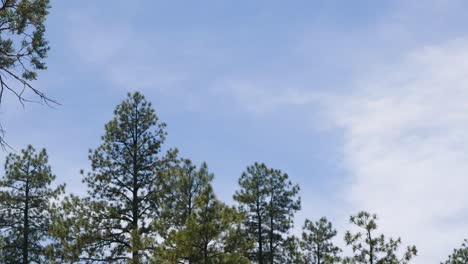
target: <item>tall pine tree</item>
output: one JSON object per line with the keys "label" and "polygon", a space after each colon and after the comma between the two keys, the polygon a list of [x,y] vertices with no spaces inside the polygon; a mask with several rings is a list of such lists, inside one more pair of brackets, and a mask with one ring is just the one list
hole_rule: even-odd
{"label": "tall pine tree", "polygon": [[44,262],[45,256],[45,245],[49,240],[50,210],[52,204],[64,190],[64,185],[60,185],[54,188],[51,186],[55,178],[48,163],[48,156],[45,149],[37,152],[30,144],[26,149],[22,150],[20,155],[16,154],[8,154],[5,165],[5,174],[0,181],[0,233],[3,237],[0,249],[0,261],[3,263],[21,263],[25,264],[30,263],[40,263]]}
{"label": "tall pine tree", "polygon": [[92,164],[92,171],[85,176],[84,181],[88,186],[92,211],[91,215],[92,231],[96,236],[95,243],[87,248],[87,258],[97,261],[117,263],[129,263],[137,264],[146,262],[154,250],[156,232],[153,227],[153,221],[157,220],[160,207],[158,200],[160,196],[159,171],[163,171],[167,159],[171,159],[172,155],[161,155],[161,148],[166,136],[165,124],[160,122],[153,108],[140,93],[128,94],[127,99],[118,105],[114,113],[115,117],[106,125],[102,144],[95,150],[91,152],[89,157]]}
{"label": "tall pine tree", "polygon": [[278,254],[284,239],[284,235],[288,232],[293,225],[293,217],[295,212],[300,209],[300,200],[298,196],[299,186],[291,183],[287,174],[275,169],[271,169],[262,163],[254,163],[254,165],[247,167],[247,170],[241,176],[239,180],[240,190],[236,191],[234,198],[239,204],[241,210],[247,214],[247,218],[245,224],[247,231],[251,238],[257,242],[257,247],[252,258],[260,264],[269,263],[279,263]]}
{"label": "tall pine tree", "polygon": [[340,257],[338,255],[341,251],[339,247],[335,246],[331,240],[336,236],[337,232],[333,227],[331,222],[329,222],[324,216],[320,220],[313,222],[306,218],[303,228],[302,238],[301,242],[301,246],[305,253],[306,257],[306,263],[315,264],[328,264],[337,263],[340,261]]}
{"label": "tall pine tree", "polygon": [[225,205],[216,198],[212,190],[211,186],[207,186],[201,195],[195,198],[195,203],[184,227],[171,233],[167,239],[167,243],[162,253],[162,259],[170,263],[211,264],[236,264],[249,263],[247,256],[250,244],[248,240],[241,231],[240,227],[243,217],[236,209]]}
{"label": "tall pine tree", "polygon": [[305,264],[309,262],[305,262],[305,256],[304,256],[300,246],[300,241],[297,237],[293,235],[285,239],[282,246],[282,250],[280,258],[282,264]]}
{"label": "tall pine tree", "polygon": [[167,166],[165,170],[160,173],[161,179],[160,183],[162,187],[161,196],[162,206],[161,221],[157,222],[160,231],[160,235],[164,238],[169,233],[174,230],[178,230],[182,228],[186,225],[187,220],[192,213],[195,207],[195,201],[209,186],[213,178],[213,174],[208,171],[208,167],[205,162],[198,168],[188,159],[182,159],[172,158],[171,166]]}

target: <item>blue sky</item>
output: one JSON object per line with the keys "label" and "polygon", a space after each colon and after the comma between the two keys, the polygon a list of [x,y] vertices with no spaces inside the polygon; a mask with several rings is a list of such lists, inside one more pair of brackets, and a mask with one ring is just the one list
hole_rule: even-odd
{"label": "blue sky", "polygon": [[205,160],[215,175],[215,189],[222,200],[229,202],[237,186],[237,179],[246,166],[258,160],[287,172],[301,187],[303,210],[297,215],[296,228],[300,228],[305,217],[316,219],[324,215],[329,217],[341,232],[338,241],[341,245],[343,231],[349,228],[348,215],[362,209],[378,213],[381,218],[381,230],[419,247],[420,255],[415,263],[438,263],[467,236],[468,199],[465,194],[468,183],[468,103],[468,56],[467,3],[463,1],[402,1],[152,1],[53,1],[46,32],[51,45],[47,71],[41,74],[35,85],[63,104],[55,109],[29,103],[23,110],[10,96],[1,107],[2,122],[7,130],[7,140],[17,151],[29,144],[49,150],[50,160],[59,182],[66,182],[69,192],[84,193],[79,169],[89,170],[88,149],[98,147],[105,123],[112,117],[113,108],[131,91],[141,91],[154,105],[160,118],[169,125],[166,147],[177,147],[182,155],[199,163]]}

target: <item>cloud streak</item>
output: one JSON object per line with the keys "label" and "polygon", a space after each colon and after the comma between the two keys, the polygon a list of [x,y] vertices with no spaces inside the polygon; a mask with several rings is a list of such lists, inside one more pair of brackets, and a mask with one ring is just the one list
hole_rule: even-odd
{"label": "cloud streak", "polygon": [[336,124],[343,129],[345,138],[344,152],[344,161],[351,174],[349,179],[351,183],[347,190],[347,198],[354,210],[366,209],[377,213],[381,216],[381,228],[393,235],[401,235],[406,242],[416,244],[421,251],[416,263],[432,263],[436,260],[441,260],[467,235],[468,225],[466,220],[468,209],[468,197],[465,190],[468,185],[468,74],[468,41],[460,40],[439,46],[423,48],[411,54],[405,61],[400,64],[378,70],[357,83],[354,94],[337,99],[331,107]]}

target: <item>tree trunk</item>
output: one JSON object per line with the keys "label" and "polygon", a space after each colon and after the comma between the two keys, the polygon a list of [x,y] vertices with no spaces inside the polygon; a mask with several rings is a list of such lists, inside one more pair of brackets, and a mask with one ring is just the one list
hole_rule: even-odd
{"label": "tree trunk", "polygon": [[22,247],[23,259],[23,264],[28,264],[29,254],[28,246],[29,234],[29,179],[29,175],[27,175],[25,191],[25,206],[24,213],[23,218],[24,216],[23,222],[24,226],[23,235],[23,243]]}
{"label": "tree trunk", "polygon": [[140,264],[139,253],[138,249],[139,245],[138,238],[139,240],[138,233],[138,205],[139,207],[138,198],[138,194],[137,177],[138,176],[134,175],[133,180],[133,187],[132,208],[132,241],[132,263],[135,264]]}
{"label": "tree trunk", "polygon": [[259,212],[258,213],[258,236],[259,250],[258,261],[259,264],[263,264],[263,244],[262,227],[262,219]]}
{"label": "tree trunk", "polygon": [[133,176],[132,197],[132,233],[133,231],[132,238],[132,264],[140,264],[139,251],[139,246],[140,245],[136,246],[137,242],[138,244],[140,243],[135,240],[139,240],[138,233],[138,222],[139,218],[138,214],[139,204],[138,189],[139,191],[138,180],[138,123],[139,117],[138,112],[138,108],[139,107],[135,106],[135,114],[133,137],[133,153],[132,157],[133,173],[132,178]]}
{"label": "tree trunk", "polygon": [[368,232],[369,246],[369,250],[370,264],[373,264],[374,263],[373,254],[374,256],[373,249],[374,249],[372,244],[372,240],[371,235],[369,230]]}
{"label": "tree trunk", "polygon": [[320,249],[321,250],[319,245],[317,245],[317,264],[321,264],[321,253]]}
{"label": "tree trunk", "polygon": [[270,251],[270,263],[273,264],[274,262],[274,257],[273,240],[273,236],[274,232],[273,227],[273,217],[270,217],[270,237],[269,241]]}

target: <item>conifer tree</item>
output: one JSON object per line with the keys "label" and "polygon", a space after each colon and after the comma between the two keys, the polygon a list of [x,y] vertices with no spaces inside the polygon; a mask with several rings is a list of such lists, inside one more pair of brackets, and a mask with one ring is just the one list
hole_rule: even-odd
{"label": "conifer tree", "polygon": [[[48,97],[41,91],[34,87],[31,82],[37,79],[38,72],[47,68],[45,62],[49,48],[49,44],[45,37],[45,21],[50,9],[50,0],[2,0],[0,4],[0,106],[3,101],[5,94],[10,93],[22,104],[31,101],[31,99],[48,104],[56,102]],[[6,144],[3,137],[3,130],[0,122],[0,144],[2,147]],[[29,99],[27,95],[34,95]]]}
{"label": "conifer tree", "polygon": [[461,248],[457,249],[454,249],[453,253],[451,254],[445,262],[441,263],[442,264],[464,264],[468,263],[468,239],[465,239],[465,240],[462,244]]}
{"label": "conifer tree", "polygon": [[90,198],[87,207],[91,212],[87,223],[89,235],[94,235],[95,241],[91,243],[92,239],[88,240],[89,245],[84,248],[84,255],[88,260],[97,262],[128,263],[138,264],[147,262],[154,250],[156,235],[153,221],[157,221],[160,210],[159,198],[161,193],[159,171],[163,170],[168,160],[173,158],[173,152],[161,156],[161,148],[166,136],[165,124],[160,122],[153,108],[139,92],[132,94],[117,107],[114,113],[115,117],[105,125],[105,133],[102,138],[103,142],[96,150],[90,152],[90,158],[92,165],[92,170],[85,176],[84,181],[88,186]]}
{"label": "conifer tree", "polygon": [[284,235],[288,232],[293,225],[293,217],[295,212],[300,209],[300,200],[298,196],[299,186],[292,184],[287,174],[275,169],[271,169],[262,163],[254,163],[254,165],[247,167],[247,170],[241,176],[239,180],[240,190],[236,191],[234,198],[239,204],[241,210],[247,214],[247,218],[245,222],[246,231],[257,244],[253,259],[261,264],[268,263],[279,263],[278,254],[284,239]]}
{"label": "conifer tree", "polygon": [[309,263],[305,261],[305,256],[304,256],[300,246],[300,240],[295,236],[291,236],[284,240],[280,257],[281,263],[286,264],[304,264]]}
{"label": "conifer tree", "polygon": [[377,216],[362,211],[357,214],[350,217],[350,222],[360,228],[363,231],[352,234],[349,230],[345,235],[345,241],[348,246],[351,246],[355,255],[344,259],[343,263],[384,264],[408,264],[412,258],[417,255],[417,250],[415,246],[408,246],[401,257],[397,256],[398,250],[402,240],[399,238],[395,240],[391,238],[387,240],[383,234],[379,235],[375,234],[377,227]]}
{"label": "conifer tree", "polygon": [[[211,235],[207,240],[211,239],[219,245],[211,249],[213,253],[223,257],[226,261],[233,258],[241,259],[248,244],[240,232],[240,224],[239,222],[242,217],[238,212],[227,207],[215,198],[212,192],[211,182],[213,178],[213,174],[209,172],[205,162],[198,169],[189,159],[179,159],[162,174],[162,181],[164,197],[164,202],[162,203],[165,207],[162,214],[163,219],[158,222],[161,236],[165,239],[158,249],[159,260],[164,261],[198,263],[203,260],[193,245],[199,238],[196,231],[209,224],[215,224],[222,219],[229,220],[222,225],[217,227],[219,234]],[[201,210],[207,210],[207,208],[214,211],[214,214],[208,214],[209,217],[203,218],[198,217]],[[210,261],[221,261],[218,258]]]}
{"label": "conifer tree", "polygon": [[104,208],[105,203],[101,203],[91,202],[90,197],[83,198],[73,195],[68,195],[58,204],[51,209],[51,225],[49,231],[51,237],[51,241],[46,250],[48,261],[53,264],[77,263],[98,263],[103,261],[93,256],[97,255],[92,251],[100,250],[98,241],[100,240],[99,223],[96,223],[96,212]]}
{"label": "conifer tree", "polygon": [[49,236],[48,232],[50,223],[50,209],[52,204],[64,190],[64,185],[60,185],[55,188],[51,186],[55,178],[48,163],[48,156],[45,149],[38,152],[30,145],[19,154],[9,154],[6,159],[5,168],[5,174],[0,181],[0,233],[3,238],[1,242],[0,253],[0,257],[1,263],[24,263],[42,263],[45,259],[45,244],[48,242]]}
{"label": "conifer tree", "polygon": [[174,247],[165,247],[163,253],[163,258],[170,263],[211,264],[236,264],[249,263],[246,252],[249,248],[249,242],[240,231],[240,225],[243,219],[243,215],[238,213],[236,209],[225,205],[216,198],[212,190],[211,186],[207,186],[201,195],[195,198],[195,203],[191,213],[182,229],[171,233],[168,238]]}
{"label": "conifer tree", "polygon": [[338,263],[340,260],[339,253],[341,252],[340,248],[333,244],[332,239],[336,236],[337,232],[333,227],[331,222],[329,222],[325,217],[321,217],[319,221],[313,222],[306,218],[303,228],[302,238],[301,242],[301,246],[305,253],[306,257],[306,264],[327,264]]}
{"label": "conifer tree", "polygon": [[161,198],[163,208],[161,211],[161,220],[156,224],[159,224],[160,235],[164,237],[170,232],[185,227],[187,220],[192,213],[195,207],[195,201],[209,186],[213,178],[213,174],[208,171],[208,166],[203,162],[199,169],[188,159],[181,159],[173,158],[170,166],[167,166],[165,171],[160,172],[161,180],[160,182],[162,191],[161,194],[164,198]]}

